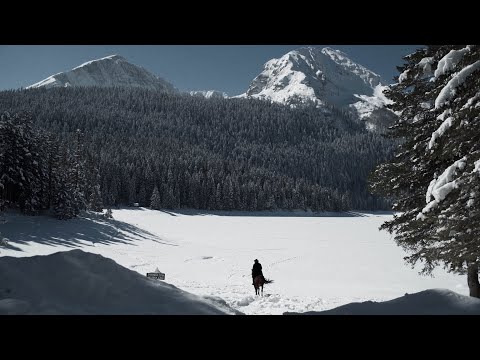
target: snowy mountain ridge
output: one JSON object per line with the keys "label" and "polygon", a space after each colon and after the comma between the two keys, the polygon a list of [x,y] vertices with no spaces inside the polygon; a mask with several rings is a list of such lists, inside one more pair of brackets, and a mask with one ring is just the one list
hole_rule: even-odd
{"label": "snowy mountain ridge", "polygon": [[[378,125],[383,128],[394,115],[383,106],[389,102],[382,93],[386,84],[378,74],[351,60],[344,52],[330,48],[302,47],[289,52],[278,59],[272,59],[266,62],[263,70],[252,82],[244,94],[230,97],[226,93],[215,90],[201,90],[185,92],[193,96],[222,99],[235,98],[253,98],[275,102],[295,107],[301,105],[314,105],[321,108],[330,105],[348,110],[366,123],[367,129],[375,129]],[[26,88],[48,88],[73,86],[126,87],[137,87],[174,93],[180,93],[172,84],[141,67],[130,63],[121,55],[112,55],[86,62],[69,71],[57,73]]]}
{"label": "snowy mountain ridge", "polygon": [[141,67],[130,63],[124,57],[117,55],[111,55],[102,58],[89,61],[78,66],[69,71],[58,73],[27,87],[27,89],[44,87],[47,88],[75,86],[124,87],[136,87],[169,92],[178,92],[172,84]]}
{"label": "snowy mountain ridge", "polygon": [[271,59],[264,65],[264,69],[252,82],[244,96],[264,99],[268,99],[286,104],[294,104],[312,102],[322,105],[326,102],[339,106],[351,104],[355,99],[355,94],[372,96],[375,87],[384,83],[379,75],[350,60],[345,53],[328,47],[321,49],[310,47],[304,47],[291,51],[278,59]]}
{"label": "snowy mountain ridge", "polygon": [[190,91],[189,94],[193,96],[197,96],[207,98],[207,99],[214,98],[221,98],[225,99],[230,97],[227,93],[216,90],[197,90],[195,91]]}
{"label": "snowy mountain ridge", "polygon": [[321,49],[313,47],[303,47],[289,52],[278,59],[272,59],[265,63],[263,71],[254,79],[246,92],[237,97],[256,98],[281,103],[286,105],[295,106],[312,104],[321,107],[329,104],[342,108],[347,108],[358,115],[359,119],[366,120],[376,111],[383,108],[388,101],[382,92],[387,84],[379,75],[363,66],[352,61],[344,52],[327,47]]}

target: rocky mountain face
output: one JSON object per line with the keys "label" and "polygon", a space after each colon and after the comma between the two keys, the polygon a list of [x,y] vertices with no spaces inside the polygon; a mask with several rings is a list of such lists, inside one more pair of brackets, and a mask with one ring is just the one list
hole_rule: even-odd
{"label": "rocky mountain face", "polygon": [[378,74],[350,60],[345,53],[328,47],[321,49],[313,47],[303,47],[286,54],[278,59],[272,59],[265,64],[262,72],[254,79],[246,92],[238,97],[248,97],[277,102],[292,106],[313,105],[320,107],[331,105],[343,109],[347,109],[361,120],[365,121],[367,129],[373,129],[388,126],[393,120],[395,115],[383,107],[388,101],[382,92],[386,84]]}

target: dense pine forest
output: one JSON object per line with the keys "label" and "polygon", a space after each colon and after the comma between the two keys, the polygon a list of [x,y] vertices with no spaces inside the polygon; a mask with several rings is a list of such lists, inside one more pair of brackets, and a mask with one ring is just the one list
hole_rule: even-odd
{"label": "dense pine forest", "polygon": [[169,94],[150,90],[126,88],[93,88],[89,87],[0,91],[1,132],[0,184],[2,208],[18,204],[24,211],[32,213],[52,208],[60,219],[74,216],[83,208],[96,209],[138,203],[142,206],[176,209],[181,207],[214,210],[304,209],[336,211],[354,209],[388,209],[387,202],[368,193],[366,182],[369,172],[378,164],[391,158],[394,148],[394,142],[368,130],[346,113],[334,108],[318,109],[311,107],[295,109],[258,100],[234,99],[207,99],[180,94]]}

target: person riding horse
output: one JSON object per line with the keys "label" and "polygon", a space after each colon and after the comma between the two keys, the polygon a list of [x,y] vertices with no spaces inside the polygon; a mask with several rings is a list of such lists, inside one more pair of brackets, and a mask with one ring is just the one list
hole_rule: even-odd
{"label": "person riding horse", "polygon": [[254,263],[252,270],[252,285],[254,285],[254,281],[255,277],[261,275],[263,278],[262,267],[260,263],[259,262],[257,258],[256,260],[255,258]]}

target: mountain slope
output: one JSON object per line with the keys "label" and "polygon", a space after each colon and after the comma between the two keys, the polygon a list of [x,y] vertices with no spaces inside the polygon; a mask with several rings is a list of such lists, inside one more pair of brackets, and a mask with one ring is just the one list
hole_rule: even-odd
{"label": "mountain slope", "polygon": [[102,200],[105,204],[138,202],[143,206],[150,205],[149,200],[157,180],[166,207],[192,207],[202,209],[217,209],[260,210],[273,208],[290,209],[307,208],[329,210],[348,208],[363,209],[385,209],[386,203],[368,193],[365,183],[368,174],[373,166],[388,159],[393,148],[391,141],[365,133],[361,125],[335,109],[328,113],[314,107],[295,109],[254,99],[206,99],[189,95],[161,93],[139,88],[95,88],[70,87],[45,90],[35,89],[13,92],[0,92],[0,108],[12,113],[28,111],[35,114],[35,124],[46,130],[72,139],[78,128],[85,133],[85,145],[90,153],[99,157],[100,164]]}
{"label": "mountain slope", "polygon": [[387,101],[381,92],[385,84],[379,75],[356,63],[349,59],[345,53],[328,47],[321,49],[310,47],[303,47],[286,54],[278,59],[272,59],[265,64],[263,72],[254,79],[246,93],[239,96],[263,99],[294,106],[312,104],[321,107],[328,104],[341,108],[348,108],[361,119],[368,120],[374,111],[382,108]]}
{"label": "mountain slope", "polygon": [[208,99],[213,98],[229,98],[228,94],[225,94],[227,93],[216,90],[207,90],[209,91],[201,90],[197,90],[195,91],[190,91],[189,94],[193,96],[198,96],[203,97]]}
{"label": "mountain slope", "polygon": [[76,67],[69,71],[56,74],[49,77],[26,88],[37,88],[41,87],[50,88],[55,87],[82,86],[86,87],[90,86],[109,87],[136,87],[171,92],[176,92],[174,86],[165,80],[160,78],[141,67],[131,64],[124,58],[118,55],[113,55],[90,61]]}

